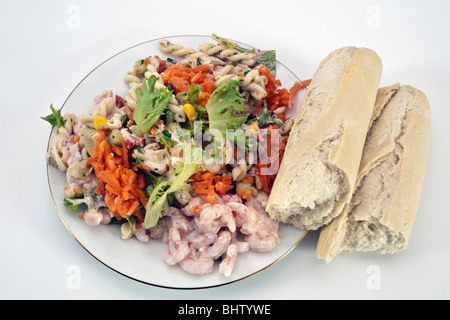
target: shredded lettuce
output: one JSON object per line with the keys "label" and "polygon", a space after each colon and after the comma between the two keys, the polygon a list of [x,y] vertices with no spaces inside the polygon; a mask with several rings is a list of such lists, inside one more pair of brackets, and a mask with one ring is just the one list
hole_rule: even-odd
{"label": "shredded lettuce", "polygon": [[183,155],[189,155],[189,159],[185,156],[184,162],[178,165],[175,171],[175,175],[172,182],[168,181],[160,182],[151,193],[146,208],[146,212],[144,221],[142,224],[143,228],[147,229],[156,226],[162,214],[164,205],[168,195],[183,188],[186,185],[189,178],[200,169],[202,162],[202,149],[195,146],[193,141],[189,144],[183,145],[190,148],[183,148]]}
{"label": "shredded lettuce", "polygon": [[160,183],[155,187],[150,195],[150,197],[146,206],[146,213],[144,221],[141,226],[146,229],[156,226],[162,213],[164,204],[166,200],[169,191],[165,188],[170,185],[170,181],[166,181]]}
{"label": "shredded lettuce", "polygon": [[157,80],[157,76],[152,75],[147,81],[143,80],[142,91],[139,90],[136,92],[138,97],[138,102],[133,114],[133,118],[142,133],[148,132],[159,118],[164,113],[168,103],[172,99],[172,95],[165,86],[155,92],[155,84]]}

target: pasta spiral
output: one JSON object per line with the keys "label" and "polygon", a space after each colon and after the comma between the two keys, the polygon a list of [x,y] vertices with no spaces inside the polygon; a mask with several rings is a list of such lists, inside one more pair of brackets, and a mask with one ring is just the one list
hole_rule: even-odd
{"label": "pasta spiral", "polygon": [[241,52],[238,50],[226,47],[222,44],[217,45],[205,43],[205,44],[200,45],[200,50],[205,53],[212,56],[214,55],[222,58],[226,59],[232,63],[238,63],[243,64],[249,66],[254,66],[256,62],[256,54],[249,52]]}
{"label": "pasta spiral", "polygon": [[166,53],[170,53],[176,56],[185,56],[196,52],[196,50],[189,48],[183,46],[178,44],[173,44],[171,41],[167,40],[160,40],[159,43],[159,48],[161,51]]}
{"label": "pasta spiral", "polygon": [[136,108],[138,96],[137,97],[136,91],[142,87],[142,83],[139,77],[135,75],[136,74],[132,71],[128,71],[124,76],[124,80],[128,83],[129,87],[129,89],[125,97],[125,102],[128,106],[134,110]]}
{"label": "pasta spiral", "polygon": [[267,96],[267,93],[265,89],[265,85],[267,84],[267,77],[263,76],[259,74],[258,70],[252,69],[245,65],[239,65],[235,67],[231,65],[227,65],[216,73],[216,79],[215,83],[216,87],[220,85],[223,81],[230,80],[235,80],[239,81],[239,84],[244,92],[249,92],[254,99],[260,100]]}
{"label": "pasta spiral", "polygon": [[185,58],[180,62],[191,67],[195,67],[201,64],[210,64],[225,65],[224,61],[218,58],[201,51],[197,51],[191,48],[184,47],[178,44],[174,44],[168,40],[161,40],[159,43],[159,47],[161,51],[172,54],[175,56],[181,56]]}

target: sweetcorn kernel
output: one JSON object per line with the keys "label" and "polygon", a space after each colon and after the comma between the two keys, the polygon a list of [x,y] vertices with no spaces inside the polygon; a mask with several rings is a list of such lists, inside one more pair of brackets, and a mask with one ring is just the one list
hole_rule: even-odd
{"label": "sweetcorn kernel", "polygon": [[195,109],[192,104],[186,103],[185,105],[184,103],[183,109],[185,112],[189,120],[192,121],[196,120],[197,116],[196,110]]}
{"label": "sweetcorn kernel", "polygon": [[94,119],[94,124],[95,130],[99,130],[106,129],[107,127],[107,121],[106,117],[102,116],[99,116]]}

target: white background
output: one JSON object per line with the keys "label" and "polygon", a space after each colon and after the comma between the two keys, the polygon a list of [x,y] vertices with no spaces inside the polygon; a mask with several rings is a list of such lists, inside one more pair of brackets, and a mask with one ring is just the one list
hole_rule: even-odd
{"label": "white background", "polygon": [[[0,52],[1,164],[0,298],[6,299],[450,299],[450,215],[448,201],[450,186],[449,164],[450,108],[448,101],[450,65],[450,46],[448,39],[450,6],[448,1],[287,1],[247,0],[209,1],[135,1],[48,1],[0,0]],[[224,287],[189,291],[162,289],[137,282],[119,274],[100,263],[80,246],[63,225],[52,202],[48,187],[44,160],[50,128],[40,117],[48,114],[50,102],[59,108],[78,82],[96,66],[117,52],[140,42],[171,35],[197,34],[208,35],[214,33],[263,49],[276,49],[278,59],[303,79],[310,78],[321,60],[333,50],[346,45],[364,46],[374,49],[383,60],[382,86],[399,82],[415,86],[427,94],[432,107],[432,129],[430,150],[422,200],[409,246],[406,251],[395,255],[361,254],[356,253],[339,255],[330,265],[314,257],[318,232],[310,232],[299,246],[285,258],[265,271],[250,278]],[[68,286],[68,279],[74,270],[80,273],[79,289]]]}

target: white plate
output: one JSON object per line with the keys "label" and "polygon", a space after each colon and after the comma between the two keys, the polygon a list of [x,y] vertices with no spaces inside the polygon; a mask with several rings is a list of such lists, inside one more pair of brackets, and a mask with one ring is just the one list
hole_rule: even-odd
{"label": "white plate", "polygon": [[[65,174],[57,169],[47,165],[47,173],[50,192],[58,213],[66,227],[80,245],[94,257],[108,267],[123,275],[140,282],[166,288],[190,289],[214,287],[232,283],[249,277],[267,268],[280,260],[299,244],[307,232],[288,225],[280,224],[280,234],[283,241],[272,252],[266,253],[249,252],[240,254],[235,267],[230,277],[226,277],[219,273],[216,267],[213,273],[201,276],[192,275],[185,272],[178,266],[170,266],[165,263],[162,258],[166,245],[154,240],[144,244],[133,237],[125,241],[120,238],[121,233],[119,225],[102,225],[93,227],[86,224],[72,211],[66,210],[63,204],[64,194],[64,186],[66,182]],[[128,87],[123,78],[127,71],[132,70],[134,62],[147,56],[159,55],[162,59],[169,56],[159,51],[158,44],[159,38],[130,47],[116,54],[102,63],[87,75],[75,88],[63,104],[63,113],[70,112],[79,115],[87,113],[92,106],[94,97],[104,89],[108,89],[121,96],[125,95]],[[210,36],[174,36],[169,38],[172,42],[197,49],[199,44],[206,42],[213,42]],[[277,79],[281,79],[283,87],[290,88],[294,82],[301,80],[281,63],[277,62]],[[297,107],[304,94],[301,90],[293,104]],[[289,111],[293,114],[297,111],[293,108]],[[245,48],[250,46],[241,43]],[[270,43],[266,46],[270,48]]]}

